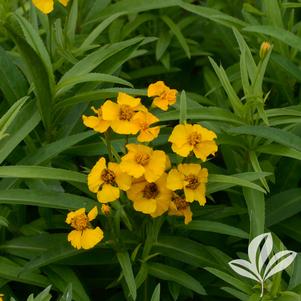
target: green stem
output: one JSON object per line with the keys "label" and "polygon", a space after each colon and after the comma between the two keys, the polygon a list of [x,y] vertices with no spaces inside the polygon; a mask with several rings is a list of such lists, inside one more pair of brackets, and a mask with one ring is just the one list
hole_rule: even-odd
{"label": "green stem", "polygon": [[106,144],[108,152],[109,159],[111,162],[114,161],[113,155],[112,153],[112,149],[111,140],[110,133],[108,130],[106,133],[105,131],[105,136]]}

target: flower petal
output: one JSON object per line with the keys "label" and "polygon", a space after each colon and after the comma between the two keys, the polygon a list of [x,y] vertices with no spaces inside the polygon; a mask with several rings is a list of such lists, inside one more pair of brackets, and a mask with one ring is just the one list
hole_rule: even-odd
{"label": "flower petal", "polygon": [[98,214],[98,210],[96,206],[92,208],[88,214],[88,218],[90,222],[91,221],[95,219]]}
{"label": "flower petal", "polygon": [[104,203],[106,203],[114,201],[118,199],[120,195],[120,191],[118,187],[115,187],[109,184],[104,184],[101,189],[97,194],[97,198],[99,202]]}
{"label": "flower petal", "polygon": [[75,230],[71,231],[68,235],[68,240],[74,248],[79,249],[81,249],[81,238],[82,232],[80,231]]}
{"label": "flower petal", "polygon": [[52,0],[32,0],[33,3],[35,7],[39,9],[39,10],[45,14],[47,14],[53,11],[54,5],[54,1]]}
{"label": "flower petal", "polygon": [[147,199],[141,198],[141,199],[134,201],[134,205],[133,205],[135,210],[143,213],[148,214],[155,212],[155,211],[157,207],[157,203],[155,199]]}
{"label": "flower petal", "polygon": [[103,231],[98,227],[94,228],[96,229],[85,229],[82,234],[81,239],[81,245],[83,249],[88,249],[92,248],[103,239],[104,235],[103,236]]}
{"label": "flower petal", "polygon": [[140,103],[141,98],[136,98],[129,95],[125,93],[119,92],[118,95],[117,99],[117,103],[120,105],[127,105],[131,107],[137,107]]}
{"label": "flower petal", "polygon": [[110,100],[107,100],[102,106],[102,116],[104,120],[115,120],[119,118],[119,105],[115,103]]}
{"label": "flower petal", "polygon": [[98,191],[100,186],[103,182],[103,181],[101,178],[102,171],[106,168],[106,162],[104,157],[101,157],[94,166],[91,171],[88,175],[88,186],[90,191],[95,193]]}
{"label": "flower petal", "polygon": [[193,149],[195,156],[203,161],[205,161],[210,154],[214,155],[218,148],[215,142],[213,141],[205,141],[196,145]]}
{"label": "flower petal", "polygon": [[151,84],[148,86],[147,95],[149,97],[158,96],[160,95],[168,89],[168,88],[163,81],[158,81],[155,83]]}
{"label": "flower petal", "polygon": [[70,0],[59,0],[59,1],[62,5],[67,6],[67,5],[69,1]]}
{"label": "flower petal", "polygon": [[178,170],[174,169],[173,169],[168,173],[166,185],[167,187],[168,188],[174,191],[177,190],[182,189],[184,184],[182,175],[181,174]]}

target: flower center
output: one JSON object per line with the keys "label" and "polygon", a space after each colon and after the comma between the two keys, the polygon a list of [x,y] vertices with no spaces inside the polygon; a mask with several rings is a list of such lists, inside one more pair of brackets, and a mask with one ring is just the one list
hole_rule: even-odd
{"label": "flower center", "polygon": [[130,121],[134,114],[134,111],[130,106],[126,105],[121,105],[119,112],[119,119],[121,120]]}
{"label": "flower center", "polygon": [[192,132],[190,136],[188,138],[188,143],[193,146],[195,146],[196,145],[202,141],[202,137],[201,134],[200,134],[196,132]]}
{"label": "flower center", "polygon": [[150,155],[149,155],[145,153],[137,153],[135,157],[135,159],[136,163],[137,163],[143,166],[147,165],[150,159]]}
{"label": "flower center", "polygon": [[111,185],[115,184],[115,177],[116,177],[114,172],[108,169],[105,169],[102,171],[101,178],[105,183],[106,184],[111,184]]}
{"label": "flower center", "polygon": [[187,175],[189,176],[185,176],[185,181],[189,183],[185,186],[185,187],[189,189],[195,190],[199,185],[200,183],[198,177],[195,175]]}
{"label": "flower center", "polygon": [[172,200],[176,206],[178,210],[185,210],[189,205],[185,200],[185,199],[178,196],[177,196],[172,199]]}
{"label": "flower center", "polygon": [[76,230],[81,231],[89,227],[89,220],[86,214],[84,213],[81,214],[75,217],[71,220],[71,226],[76,229]]}
{"label": "flower center", "polygon": [[146,185],[143,190],[143,197],[147,199],[152,199],[157,197],[159,193],[159,191],[158,186],[154,183],[150,183]]}

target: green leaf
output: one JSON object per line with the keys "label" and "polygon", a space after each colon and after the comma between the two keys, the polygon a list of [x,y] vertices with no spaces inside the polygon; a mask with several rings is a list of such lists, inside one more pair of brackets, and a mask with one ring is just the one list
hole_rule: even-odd
{"label": "green leaf", "polygon": [[272,144],[259,146],[256,150],[257,152],[262,153],[274,155],[282,157],[287,157],[299,160],[301,160],[301,151],[298,151],[292,148],[286,146],[273,143]]}
{"label": "green leaf", "polygon": [[10,190],[0,190],[0,204],[15,204],[36,206],[52,208],[61,209],[71,210],[75,210],[81,208],[87,208],[88,210],[98,204],[94,201],[86,197],[66,193],[50,191],[40,191],[25,189],[12,189]]}
{"label": "green leaf", "polygon": [[[243,123],[232,113],[226,110],[216,107],[202,107],[201,110],[189,109],[187,109],[187,119],[196,120],[207,121],[205,120],[223,121],[232,124],[242,125]],[[158,113],[157,115],[160,120],[161,121],[165,121],[178,120],[179,118],[179,111],[177,110],[173,110],[166,112],[162,113]]]}
{"label": "green leaf", "polygon": [[153,248],[153,252],[158,252],[163,255],[176,260],[195,266],[203,267],[208,266],[216,266],[223,265],[231,259],[227,257],[226,260],[224,256],[218,252],[214,252],[218,249],[211,248],[196,242],[189,239],[178,236],[160,236],[157,242],[154,243]]}
{"label": "green leaf", "polygon": [[165,22],[172,32],[176,37],[178,41],[182,47],[188,58],[190,58],[191,57],[190,50],[185,38],[181,32],[179,28],[168,16],[165,15],[161,17],[164,22]]}
{"label": "green leaf", "polygon": [[273,37],[282,42],[300,51],[301,49],[301,38],[294,34],[293,33],[281,28],[267,25],[250,25],[252,26],[247,26],[243,28],[244,31],[251,32],[259,33]]}
{"label": "green leaf", "polygon": [[248,233],[238,228],[222,223],[213,221],[205,220],[199,220],[193,219],[189,224],[178,227],[187,230],[204,231],[228,235],[241,238],[248,239],[249,236]]}
{"label": "green leaf", "polygon": [[69,283],[65,290],[63,295],[62,296],[59,300],[60,301],[72,301],[72,295],[73,287],[72,283]]}
{"label": "green leaf", "polygon": [[34,91],[37,98],[37,105],[42,118],[43,123],[45,128],[49,128],[51,123],[52,99],[52,94],[51,79],[49,75],[49,72],[45,66],[44,62],[31,46],[22,38],[9,26],[5,26],[11,38],[16,44],[25,63],[28,71],[29,82],[33,83],[34,87]]}
{"label": "green leaf", "polygon": [[172,281],[177,283],[201,295],[206,295],[206,292],[202,285],[194,278],[185,272],[176,268],[162,264],[158,263],[147,263],[149,274],[155,277],[163,280]]}
{"label": "green leaf", "polygon": [[87,74],[92,71],[102,63],[109,58],[115,54],[131,46],[136,45],[142,42],[145,38],[138,37],[128,40],[124,41],[107,46],[102,47],[97,50],[86,56],[67,71],[63,76],[59,82],[60,85],[62,82],[72,80],[72,78],[81,76]]}
{"label": "green leaf", "polygon": [[49,179],[67,181],[72,181],[82,183],[86,183],[87,179],[86,175],[73,171],[56,168],[45,167],[39,166],[26,166],[20,165],[18,166],[0,166],[0,177],[26,178],[37,179]]}
{"label": "green leaf", "polygon": [[116,255],[118,259],[120,266],[121,266],[124,278],[127,285],[130,293],[133,299],[136,300],[137,294],[137,290],[135,280],[129,255],[127,252],[117,252]]}
{"label": "green leaf", "polygon": [[110,16],[93,29],[93,30],[85,39],[81,45],[79,49],[80,50],[88,49],[91,45],[104,30],[115,20],[124,14],[125,13],[119,13],[119,12]]}
{"label": "green leaf", "polygon": [[295,189],[287,190],[274,195],[266,201],[266,222],[268,227],[278,223],[294,215],[298,214],[301,210],[301,191],[300,187]]}
{"label": "green leaf", "polygon": [[219,278],[230,284],[241,291],[248,295],[252,295],[253,292],[251,286],[246,284],[240,280],[226,273],[214,268],[211,268],[207,267],[206,270]]}
{"label": "green leaf", "polygon": [[226,92],[231,105],[235,113],[236,113],[239,117],[243,109],[243,106],[240,100],[231,84],[226,72],[222,66],[218,66],[213,59],[209,57],[209,60],[225,91]]}
{"label": "green leaf", "polygon": [[[52,89],[54,85],[54,78],[52,65],[50,57],[44,44],[38,32],[33,27],[30,22],[28,22],[25,18],[20,15],[16,14],[14,14],[14,16],[17,20],[22,28],[26,41],[38,55],[41,59],[42,60],[45,67],[46,67],[50,82],[50,88]],[[20,45],[16,44],[20,47]]]}
{"label": "green leaf", "polygon": [[99,14],[98,15],[96,19],[93,19],[86,23],[87,24],[93,23],[97,23],[98,21],[110,16],[113,14],[117,13],[124,12],[128,14],[133,14],[154,9],[157,9],[170,7],[179,5],[182,2],[179,0],[167,0],[163,1],[159,0],[151,0],[146,2],[145,0],[123,0],[108,6],[107,8],[103,9],[101,13]]}
{"label": "green leaf", "polygon": [[56,89],[56,93],[55,97],[57,97],[66,92],[76,85],[76,84],[88,82],[102,82],[115,83],[128,86],[133,87],[131,83],[118,77],[112,75],[100,73],[87,73],[89,74],[85,74],[66,79],[66,80],[62,81],[57,85]]}
{"label": "green leaf", "polygon": [[184,90],[181,92],[180,99],[180,114],[179,123],[181,124],[185,124],[187,120],[187,105],[186,94]]}
{"label": "green leaf", "polygon": [[0,229],[2,226],[7,227],[8,227],[9,224],[7,219],[3,216],[0,216]]}
{"label": "green leaf", "polygon": [[58,110],[62,108],[75,105],[81,103],[88,103],[92,101],[114,97],[116,97],[119,92],[123,92],[132,95],[146,96],[147,95],[146,90],[140,89],[121,88],[117,87],[119,88],[108,88],[85,92],[78,94],[69,98],[65,98],[57,103],[57,106],[56,106]]}
{"label": "green leaf", "polygon": [[4,257],[0,257],[0,277],[6,279],[14,281],[42,287],[45,287],[49,285],[49,282],[47,278],[37,273],[27,273],[21,274],[22,267],[11,260],[8,259]]}
{"label": "green leaf", "polygon": [[211,183],[231,184],[232,186],[239,185],[237,186],[247,187],[266,193],[266,192],[262,187],[247,180],[240,178],[236,175],[237,176],[220,175],[216,174],[210,174],[208,178],[208,182]]}
{"label": "green leaf", "polygon": [[248,210],[248,213],[250,221],[250,233],[251,239],[263,233],[264,233],[265,225],[265,202],[264,193],[248,188],[243,188],[243,192],[246,202]]}
{"label": "green leaf", "polygon": [[[0,142],[0,165],[4,161],[13,150],[17,147],[20,142],[24,140],[27,136],[39,123],[41,119],[37,110],[34,102],[30,102],[22,107],[18,114],[15,118],[13,123],[9,127],[7,130],[7,136],[3,138]],[[24,116],[28,116],[25,120]]]}
{"label": "green leaf", "polygon": [[195,14],[199,15],[204,18],[206,18],[212,21],[223,25],[231,28],[234,27],[241,27],[246,25],[247,24],[243,21],[237,18],[231,16],[224,13],[219,10],[199,5],[195,5],[183,2],[181,2],[180,5],[183,9]]}
{"label": "green leaf", "polygon": [[90,301],[90,298],[89,298],[76,274],[71,268],[63,266],[57,266],[51,265],[44,268],[44,269],[48,277],[53,284],[62,292],[64,292],[66,287],[69,283],[73,284],[72,288],[73,288],[72,296],[75,301]]}
{"label": "green leaf", "polygon": [[243,127],[232,128],[226,131],[230,134],[235,135],[251,135],[267,139],[284,145],[288,147],[291,147],[299,151],[301,151],[301,138],[298,136],[290,132],[281,129],[263,126],[241,126]]}
{"label": "green leaf", "polygon": [[25,103],[28,99],[28,97],[23,97],[14,103],[9,109],[0,119],[0,140],[4,138],[7,134],[5,133],[8,127],[12,124],[16,117],[19,112]]}
{"label": "green leaf", "polygon": [[160,301],[160,284],[159,282],[155,288],[150,301]]}
{"label": "green leaf", "polygon": [[28,85],[23,75],[14,63],[10,55],[0,46],[0,79],[1,77],[0,86],[0,90],[2,90],[3,94],[10,104],[13,104],[19,99],[26,95],[28,89]]}
{"label": "green leaf", "polygon": [[156,47],[156,59],[159,60],[160,60],[170,44],[172,36],[169,31],[161,31],[160,36],[159,34],[159,39],[157,40]]}
{"label": "green leaf", "polygon": [[74,43],[76,30],[78,15],[78,0],[73,0],[71,6],[67,19],[65,30],[67,39],[73,44]]}

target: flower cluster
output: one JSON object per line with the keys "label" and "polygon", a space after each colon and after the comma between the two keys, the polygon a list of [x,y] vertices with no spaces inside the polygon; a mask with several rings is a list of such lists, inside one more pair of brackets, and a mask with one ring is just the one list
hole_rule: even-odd
{"label": "flower cluster", "polygon": [[[92,108],[96,116],[83,116],[83,124],[99,133],[112,132],[124,135],[136,135],[137,143],[125,143],[126,153],[120,158],[119,162],[107,162],[106,157],[101,157],[91,170],[88,176],[88,189],[97,195],[97,199],[102,205],[102,212],[105,216],[110,214],[110,203],[119,199],[122,193],[126,195],[135,210],[149,215],[154,218],[165,214],[179,216],[184,216],[184,221],[187,225],[192,219],[191,203],[197,201],[202,207],[206,202],[206,185],[208,178],[208,171],[199,164],[195,163],[183,163],[173,167],[167,154],[162,150],[158,150],[145,143],[154,140],[160,132],[160,126],[155,124],[160,120],[149,111],[155,107],[165,111],[176,102],[177,91],[168,87],[161,80],[148,87],[147,96],[153,98],[151,107],[147,108],[140,99],[124,93],[118,93],[116,102],[107,99],[98,109]],[[194,154],[196,158],[205,161],[209,155],[214,155],[217,150],[217,145],[215,141],[216,134],[198,124],[185,124],[178,124],[173,130],[168,140],[174,153],[182,157],[187,157]],[[69,213],[66,221],[75,229],[69,234],[68,239],[75,248],[90,248],[103,239],[103,231],[97,226],[94,230],[89,222],[97,216],[97,209],[93,208],[86,216],[84,207],[74,212]]]}

